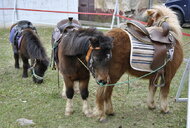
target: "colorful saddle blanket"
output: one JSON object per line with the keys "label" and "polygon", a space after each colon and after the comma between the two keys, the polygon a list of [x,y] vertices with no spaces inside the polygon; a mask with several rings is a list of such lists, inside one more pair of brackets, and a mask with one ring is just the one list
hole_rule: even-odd
{"label": "colorful saddle blanket", "polygon": [[153,61],[154,52],[154,48],[153,44],[146,44],[140,41],[133,37],[126,31],[124,32],[127,32],[130,38],[131,46],[130,63],[131,67],[136,70],[141,71],[151,72],[153,70],[150,68]]}

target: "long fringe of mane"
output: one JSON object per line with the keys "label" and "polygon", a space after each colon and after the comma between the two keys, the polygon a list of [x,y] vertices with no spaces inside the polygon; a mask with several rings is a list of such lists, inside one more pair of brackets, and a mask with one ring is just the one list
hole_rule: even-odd
{"label": "long fringe of mane", "polygon": [[80,28],[80,29],[73,32],[68,33],[64,38],[62,38],[63,50],[64,48],[63,52],[65,52],[62,54],[72,56],[85,54],[88,49],[89,43],[89,38],[94,37],[98,37],[103,36],[103,33],[99,31],[98,31],[94,28]]}
{"label": "long fringe of mane", "polygon": [[[167,21],[171,29],[171,31],[172,31],[177,35],[177,39],[181,42],[182,37],[182,33],[180,24],[178,19],[176,13],[169,8],[165,7],[167,6],[159,5],[155,5],[155,7],[154,5],[152,9],[149,9],[157,12],[155,13],[157,13],[161,16],[159,16],[157,21],[159,21],[164,17],[166,16],[170,17],[165,21]],[[147,14],[145,13],[145,15],[149,15]]]}
{"label": "long fringe of mane", "polygon": [[25,29],[23,32],[23,38],[26,42],[27,44],[26,48],[27,46],[27,51],[31,59],[47,60],[48,59],[47,56],[46,52],[40,40],[39,39],[39,38],[36,33],[29,29]]}

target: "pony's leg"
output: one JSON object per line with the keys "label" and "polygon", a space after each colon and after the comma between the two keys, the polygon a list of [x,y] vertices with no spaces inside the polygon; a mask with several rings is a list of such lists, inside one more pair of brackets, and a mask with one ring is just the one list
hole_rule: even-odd
{"label": "pony's leg", "polygon": [[62,93],[61,94],[62,98],[66,98],[66,88],[64,80],[63,82],[63,86]]}
{"label": "pony's leg", "polygon": [[92,117],[91,109],[90,108],[89,104],[87,100],[89,95],[88,86],[89,79],[85,79],[87,80],[80,80],[79,83],[79,87],[81,96],[83,100],[83,105],[82,109],[83,113],[87,116],[85,117]]}
{"label": "pony's leg", "polygon": [[104,96],[104,92],[106,87],[98,87],[96,95],[96,106],[93,111],[93,116],[98,116],[98,120],[101,122],[106,122],[107,121],[106,118],[106,114],[104,108],[104,103],[105,101]]}
{"label": "pony's leg", "polygon": [[165,114],[169,113],[168,99],[168,95],[170,86],[170,82],[169,82],[164,85],[166,86],[161,87],[160,90],[160,102],[161,112],[165,113]]}
{"label": "pony's leg", "polygon": [[[80,93],[79,87],[79,83],[80,82],[76,81],[74,83],[74,89],[75,93],[79,93],[78,94]],[[66,98],[66,91],[65,82],[63,80],[63,88],[61,94],[62,98]]]}
{"label": "pony's leg", "polygon": [[18,53],[14,53],[15,64],[15,68],[19,69],[19,54]]}
{"label": "pony's leg", "polygon": [[155,99],[154,99],[157,88],[158,87],[156,87],[153,85],[152,84],[151,80],[152,81],[151,79],[149,82],[149,92],[147,98],[147,102],[148,108],[152,110],[156,108],[155,101]]}
{"label": "pony's leg", "polygon": [[14,52],[15,65],[14,64],[15,68],[17,68],[18,70],[19,66],[19,54],[17,48],[14,44],[12,44],[13,54]]}
{"label": "pony's leg", "polygon": [[79,81],[75,81],[74,84],[74,89],[75,93],[79,94],[80,92],[79,85]]}
{"label": "pony's leg", "polygon": [[23,72],[22,77],[24,78],[28,77],[28,72],[27,72],[29,65],[28,59],[25,57],[21,55],[21,56],[23,63]]}
{"label": "pony's leg", "polygon": [[112,116],[114,115],[112,103],[111,99],[113,88],[115,86],[110,86],[106,87],[104,94],[105,92],[105,111],[107,115]]}
{"label": "pony's leg", "polygon": [[74,89],[73,88],[74,82],[69,79],[70,78],[64,77],[66,89],[67,103],[66,101],[65,115],[68,116],[72,114],[73,112],[73,103],[72,99],[74,95]]}

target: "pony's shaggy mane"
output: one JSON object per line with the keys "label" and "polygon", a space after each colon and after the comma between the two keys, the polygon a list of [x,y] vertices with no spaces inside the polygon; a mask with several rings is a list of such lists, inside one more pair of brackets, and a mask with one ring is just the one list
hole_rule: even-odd
{"label": "pony's shaggy mane", "polygon": [[[172,31],[177,35],[177,39],[181,42],[182,35],[180,23],[179,23],[176,13],[169,8],[165,7],[167,6],[159,5],[155,5],[155,7],[154,5],[152,9],[149,9],[153,11],[154,11],[160,15],[160,16],[157,21],[160,21],[163,17],[168,16],[169,18],[165,21],[167,21],[171,29],[171,31]],[[145,13],[146,16],[148,16],[147,10]]]}
{"label": "pony's shaggy mane", "polygon": [[31,58],[32,59],[47,60],[48,60],[48,59],[45,49],[42,44],[37,35],[34,31],[29,29],[25,29],[22,34],[24,39],[26,40],[27,44],[27,49],[28,53]]}
{"label": "pony's shaggy mane", "polygon": [[[106,38],[103,34],[103,32],[98,31],[94,28],[81,28],[79,29],[69,33],[64,37],[62,38],[61,42],[64,50],[63,51],[63,55],[73,56],[78,55],[82,55],[86,53],[88,49],[90,41],[88,40],[92,37],[96,37],[99,40],[107,40],[104,38]],[[102,44],[103,45],[99,44],[100,45],[104,47],[106,47]]]}

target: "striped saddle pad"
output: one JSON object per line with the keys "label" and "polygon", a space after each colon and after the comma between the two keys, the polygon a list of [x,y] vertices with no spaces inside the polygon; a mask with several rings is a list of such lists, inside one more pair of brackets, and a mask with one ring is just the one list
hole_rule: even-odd
{"label": "striped saddle pad", "polygon": [[136,70],[141,71],[151,72],[153,70],[150,67],[151,64],[153,60],[154,50],[154,48],[152,44],[146,44],[140,41],[133,37],[128,33],[130,36],[131,47],[130,62],[131,67]]}

